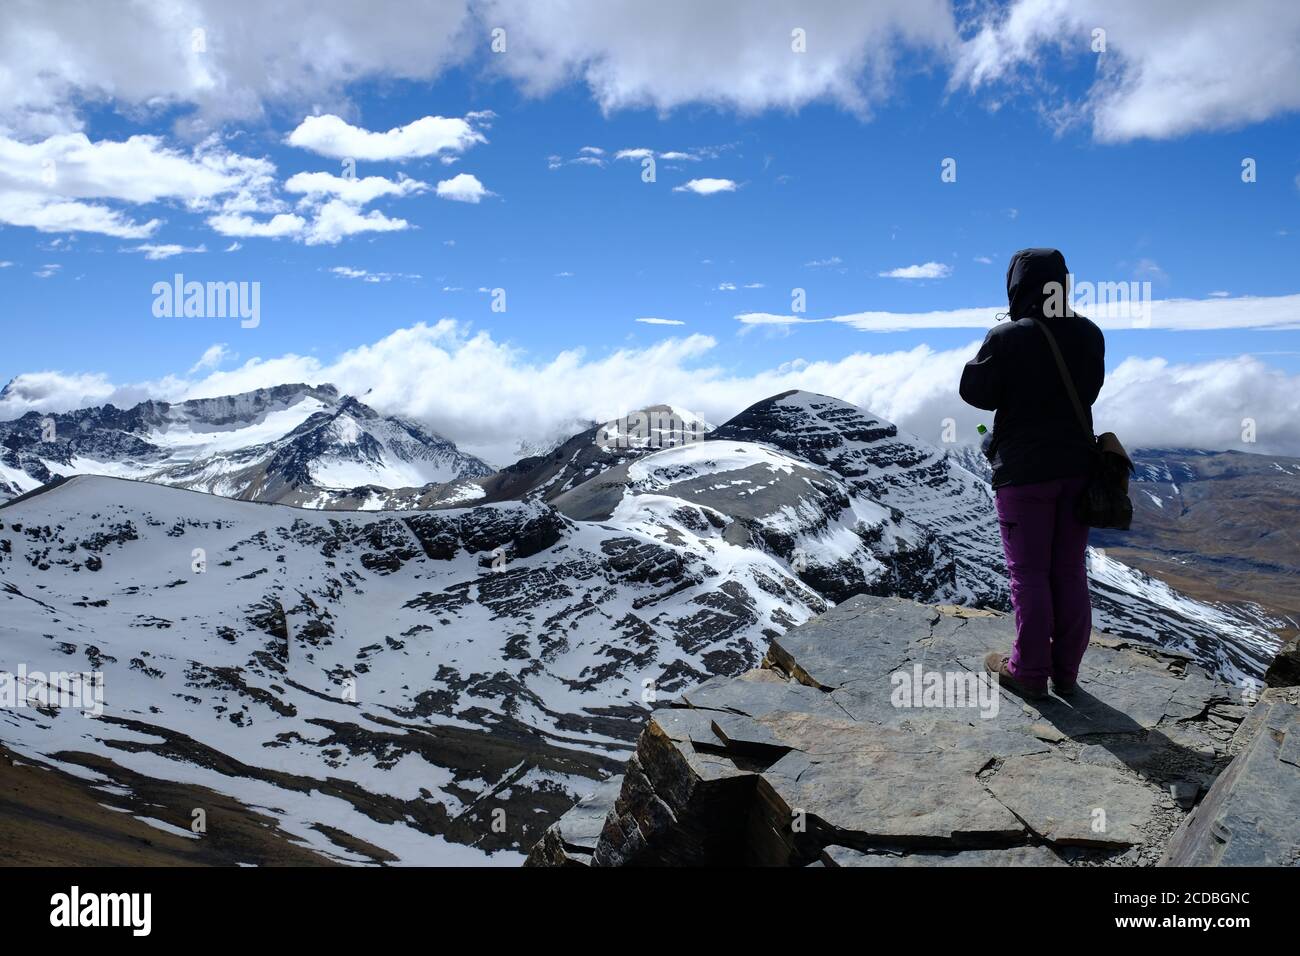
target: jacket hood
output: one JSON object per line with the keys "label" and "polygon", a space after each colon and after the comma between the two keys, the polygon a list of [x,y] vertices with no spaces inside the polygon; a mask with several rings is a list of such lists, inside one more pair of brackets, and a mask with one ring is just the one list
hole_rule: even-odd
{"label": "jacket hood", "polygon": [[1044,306],[1052,291],[1046,287],[1051,283],[1058,283],[1058,302],[1068,305],[1064,313],[1069,315],[1068,304],[1065,296],[1068,291],[1068,270],[1062,253],[1056,249],[1046,248],[1031,248],[1018,251],[1011,257],[1007,274],[1007,289],[1010,317],[1013,321],[1024,317],[1049,318],[1044,312]]}

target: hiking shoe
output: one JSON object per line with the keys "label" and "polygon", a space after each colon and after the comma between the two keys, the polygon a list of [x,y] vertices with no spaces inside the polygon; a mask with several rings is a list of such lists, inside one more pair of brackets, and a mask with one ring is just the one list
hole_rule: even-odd
{"label": "hiking shoe", "polygon": [[1046,686],[1036,687],[1027,684],[1015,678],[1009,671],[1007,667],[1008,658],[997,652],[990,652],[985,659],[985,668],[989,673],[998,675],[1000,686],[1027,699],[1037,700],[1047,698],[1048,694]]}
{"label": "hiking shoe", "polygon": [[1058,697],[1067,698],[1073,697],[1078,689],[1078,681],[1060,682],[1053,679],[1051,683],[1052,690]]}

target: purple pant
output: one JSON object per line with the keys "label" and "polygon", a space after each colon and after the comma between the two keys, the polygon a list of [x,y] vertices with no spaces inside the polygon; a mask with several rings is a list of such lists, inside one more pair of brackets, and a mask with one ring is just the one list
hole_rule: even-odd
{"label": "purple pant", "polygon": [[1073,505],[1088,479],[1079,477],[1031,484],[1000,487],[996,492],[996,504],[1009,577],[1017,636],[1007,668],[1015,678],[1035,687],[1044,686],[1049,676],[1060,685],[1074,682],[1091,635],[1091,613],[1085,557],[1089,529],[1073,516]]}

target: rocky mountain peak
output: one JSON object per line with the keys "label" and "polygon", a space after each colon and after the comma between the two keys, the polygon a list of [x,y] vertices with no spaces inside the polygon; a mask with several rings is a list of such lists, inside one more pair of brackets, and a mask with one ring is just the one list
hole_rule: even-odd
{"label": "rocky mountain peak", "polygon": [[[908,441],[897,441],[900,432],[896,426],[850,403],[831,397],[801,390],[790,390],[755,403],[716,429],[710,437],[716,439],[737,439],[770,443],[821,464],[829,466],[847,476],[859,475],[867,463],[913,465],[926,454]],[[874,445],[881,451],[864,456],[864,451]]]}

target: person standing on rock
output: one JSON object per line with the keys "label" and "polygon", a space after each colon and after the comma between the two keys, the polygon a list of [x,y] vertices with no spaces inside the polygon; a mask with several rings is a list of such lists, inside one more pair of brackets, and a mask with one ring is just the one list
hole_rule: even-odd
{"label": "person standing on rock", "polygon": [[1046,697],[1049,683],[1060,696],[1072,694],[1091,633],[1091,610],[1085,561],[1089,527],[1074,516],[1074,504],[1084,489],[1091,466],[1092,436],[1084,433],[1044,329],[1055,339],[1091,425],[1091,409],[1104,381],[1104,337],[1098,326],[1069,308],[1069,279],[1064,256],[1056,249],[1034,248],[1014,253],[1007,272],[1008,320],[991,329],[974,359],[964,365],[959,394],[969,405],[996,412],[992,437],[985,450],[992,466],[997,512],[1010,583],[1017,635],[1010,658],[994,650],[984,664],[1008,689],[1030,698]]}

